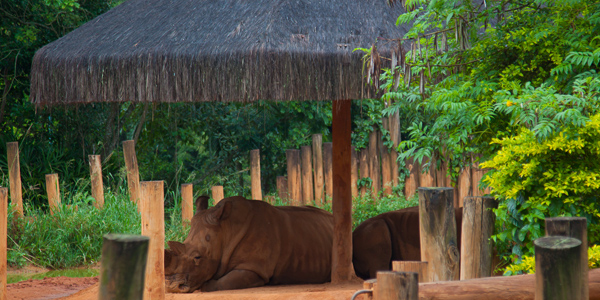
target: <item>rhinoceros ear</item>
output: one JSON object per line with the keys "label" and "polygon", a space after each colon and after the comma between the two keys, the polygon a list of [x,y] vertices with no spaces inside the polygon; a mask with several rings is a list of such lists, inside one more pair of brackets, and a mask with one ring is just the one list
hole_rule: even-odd
{"label": "rhinoceros ear", "polygon": [[196,213],[207,209],[208,207],[208,202],[209,198],[210,197],[202,195],[204,196],[199,196],[195,201],[196,209]]}
{"label": "rhinoceros ear", "polygon": [[[169,241],[167,242],[169,247],[173,253],[170,254],[179,255],[185,253],[185,244],[179,242],[173,241]],[[168,251],[167,249],[166,251]]]}
{"label": "rhinoceros ear", "polygon": [[206,216],[206,219],[208,223],[214,225],[218,225],[221,221],[226,219],[230,216],[232,209],[232,205],[233,205],[231,201],[223,201],[213,208],[214,209],[210,214]]}

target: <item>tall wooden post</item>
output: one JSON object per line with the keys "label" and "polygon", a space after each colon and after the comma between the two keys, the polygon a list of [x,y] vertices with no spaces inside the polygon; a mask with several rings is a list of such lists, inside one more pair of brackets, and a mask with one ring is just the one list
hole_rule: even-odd
{"label": "tall wooden post", "polygon": [[428,282],[429,275],[428,272],[428,261],[392,261],[392,270],[399,272],[413,272],[418,273],[418,279],[419,283]]}
{"label": "tall wooden post", "polygon": [[311,158],[312,154],[312,150],[310,146],[301,146],[301,161],[302,183],[302,196],[303,204],[307,205],[311,205],[314,199],[313,188],[312,160]]}
{"label": "tall wooden post", "polygon": [[352,197],[354,198],[358,196],[357,179],[358,181],[358,159],[356,151],[354,146],[351,146],[351,187]]}
{"label": "tall wooden post", "polygon": [[90,170],[91,181],[92,197],[95,199],[94,206],[99,209],[103,207],[104,203],[104,196],[103,185],[102,172],[101,159],[100,155],[88,155]]}
{"label": "tall wooden post", "polygon": [[408,200],[413,197],[417,190],[420,185],[420,181],[419,181],[421,173],[420,165],[412,159],[408,159],[406,162],[406,166],[409,171],[409,176],[405,180],[405,198]]}
{"label": "tall wooden post", "polygon": [[[435,160],[433,159],[423,159],[422,163],[420,166],[420,175],[419,179],[420,187],[434,187],[436,186],[435,179],[435,175],[436,171],[435,166]],[[425,166],[429,162],[430,162],[429,166]]]}
{"label": "tall wooden post", "polygon": [[215,205],[224,198],[224,191],[223,186],[213,186],[211,190],[212,192],[212,197],[214,201],[214,205]]}
{"label": "tall wooden post", "polygon": [[[331,199],[333,194],[334,187],[333,186],[333,171],[332,152],[333,150],[331,142],[323,143],[323,161],[324,175],[325,191],[325,195]],[[330,201],[332,200],[327,200]]]}
{"label": "tall wooden post", "polygon": [[324,181],[323,158],[323,151],[322,134],[314,134],[312,137],[312,154],[313,158],[314,180],[315,200],[317,204],[324,204]]}
{"label": "tall wooden post", "polygon": [[457,240],[457,232],[453,201],[453,188],[419,188],[419,211],[421,260],[429,262],[429,267],[430,281],[447,281],[459,279],[459,261],[460,257]]}
{"label": "tall wooden post", "polygon": [[559,236],[537,238],[534,242],[535,250],[536,283],[535,296],[535,300],[557,300],[561,299],[578,300],[584,300],[581,297],[582,286],[581,255],[581,241],[575,238]]}
{"label": "tall wooden post", "polygon": [[260,153],[259,149],[255,149],[250,151],[250,156],[251,190],[252,200],[262,200],[261,177],[260,157]]}
{"label": "tall wooden post", "polygon": [[462,223],[460,271],[460,280],[487,277],[492,276],[493,269],[492,262],[493,245],[490,238],[494,231],[495,215],[492,209],[497,207],[497,203],[493,197],[466,197],[464,204]]}
{"label": "tall wooden post", "polygon": [[0,187],[0,299],[7,299],[7,226],[8,218],[7,220],[8,212],[8,189],[4,187]]}
{"label": "tall wooden post", "polygon": [[377,272],[377,300],[419,300],[418,290],[419,288],[418,281],[418,274],[413,272],[380,271],[381,272]]}
{"label": "tall wooden post", "polygon": [[383,141],[379,133],[378,143],[378,147],[380,151],[381,163],[381,176],[383,195],[392,195],[392,187],[393,183],[392,176],[391,156],[387,147],[383,145]]}
{"label": "tall wooden post", "polygon": [[20,171],[19,151],[18,142],[8,142],[7,145],[7,159],[9,171],[9,178],[10,192],[11,202],[15,205],[17,212],[20,216],[23,216],[22,189]]}
{"label": "tall wooden post", "polygon": [[[361,179],[366,178],[370,178],[369,171],[369,161],[368,148],[364,148],[366,149],[362,149],[359,153],[359,167],[360,177]],[[360,193],[362,197],[364,197],[369,189],[367,187],[363,185],[360,189]]]}
{"label": "tall wooden post", "polygon": [[287,177],[285,176],[277,176],[276,181],[277,188],[278,192],[278,195],[281,200],[285,202],[288,202],[289,195],[288,194],[288,186]]}
{"label": "tall wooden post", "polygon": [[464,198],[468,196],[473,196],[472,179],[472,169],[469,165],[461,170],[458,180],[458,190],[459,200],[458,198],[459,207],[463,207]]}
{"label": "tall wooden post", "polygon": [[182,209],[182,224],[185,226],[189,226],[191,222],[193,215],[193,184],[187,183],[189,184],[181,184],[181,191],[182,203],[181,201]]}
{"label": "tall wooden post", "polygon": [[389,119],[391,139],[393,143],[393,148],[390,154],[391,158],[392,166],[393,186],[397,186],[399,183],[399,168],[397,160],[398,158],[398,154],[397,150],[400,142],[401,142],[401,136],[399,116],[399,112],[395,112]]}
{"label": "tall wooden post", "polygon": [[332,124],[333,146],[332,152],[333,156],[333,198],[332,209],[334,221],[334,229],[332,259],[332,272],[331,279],[333,284],[341,282],[348,281],[354,276],[354,271],[352,265],[352,214],[351,177],[351,100],[334,100],[332,109],[333,119]]}
{"label": "tall wooden post", "polygon": [[546,236],[565,236],[575,238],[581,241],[580,253],[581,261],[581,269],[582,273],[581,276],[582,280],[581,293],[581,299],[589,299],[589,286],[588,279],[589,281],[588,251],[587,220],[585,217],[556,217],[552,218],[546,218],[545,220]]}
{"label": "tall wooden post", "polygon": [[300,205],[302,201],[301,181],[300,158],[300,150],[290,149],[286,151],[287,165],[288,191],[290,200],[292,205]]}
{"label": "tall wooden post", "polygon": [[377,142],[379,134],[374,128],[373,130],[369,135],[368,150],[369,148],[369,173],[372,180],[372,196],[376,199],[380,190],[381,185],[380,178],[379,154],[378,147],[378,142]]}
{"label": "tall wooden post", "polygon": [[165,296],[164,249],[165,238],[164,223],[164,181],[148,181],[140,183],[141,191],[141,198],[143,202],[141,215],[142,219],[142,235],[150,236],[148,251],[148,255],[145,280],[144,299],[164,300]]}
{"label": "tall wooden post", "polygon": [[54,173],[55,174],[46,174],[46,187],[49,204],[50,212],[51,216],[55,212],[59,211],[61,202],[60,195],[60,191],[58,174]]}
{"label": "tall wooden post", "polygon": [[141,209],[139,204],[140,194],[139,172],[135,149],[135,144],[134,140],[128,140],[123,142],[123,150],[125,163],[127,171],[127,177],[128,185],[130,196],[130,200],[138,205],[138,210]]}
{"label": "tall wooden post", "polygon": [[144,289],[145,277],[148,253],[149,237],[138,235],[108,234],[103,239],[101,270],[100,271],[100,283],[98,297],[99,300],[119,300],[123,299],[142,300],[144,295]]}

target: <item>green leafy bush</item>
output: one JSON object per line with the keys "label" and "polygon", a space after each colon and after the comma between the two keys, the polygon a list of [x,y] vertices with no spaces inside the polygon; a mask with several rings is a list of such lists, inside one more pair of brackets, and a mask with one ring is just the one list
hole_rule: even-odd
{"label": "green leafy bush", "polygon": [[[507,266],[506,270],[503,274],[507,276],[522,274],[531,274],[535,273],[535,256],[523,255],[520,261]],[[600,245],[595,245],[588,248],[588,265],[590,269],[600,268]]]}

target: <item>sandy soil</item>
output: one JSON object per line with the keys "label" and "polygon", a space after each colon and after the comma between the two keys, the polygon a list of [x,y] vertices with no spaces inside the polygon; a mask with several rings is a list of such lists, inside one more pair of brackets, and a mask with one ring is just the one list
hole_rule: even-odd
{"label": "sandy soil", "polygon": [[[28,280],[10,284],[7,285],[7,300],[59,299],[71,295],[98,283],[98,278],[96,277],[68,278],[70,277],[56,277],[52,278],[46,278],[42,280]],[[88,300],[92,298],[84,298]]]}

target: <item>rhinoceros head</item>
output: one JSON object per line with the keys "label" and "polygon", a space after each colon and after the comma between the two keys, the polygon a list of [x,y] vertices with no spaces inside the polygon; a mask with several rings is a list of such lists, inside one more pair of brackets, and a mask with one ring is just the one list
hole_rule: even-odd
{"label": "rhinoceros head", "polygon": [[192,292],[201,288],[203,284],[213,278],[219,267],[222,253],[223,237],[219,234],[221,230],[221,222],[229,217],[231,209],[231,203],[225,203],[223,202],[207,211],[208,201],[208,197],[199,197],[196,201],[196,213],[192,219],[190,232],[184,243],[169,241],[168,244],[170,249],[165,249],[164,259],[166,286],[167,291],[181,293]]}

